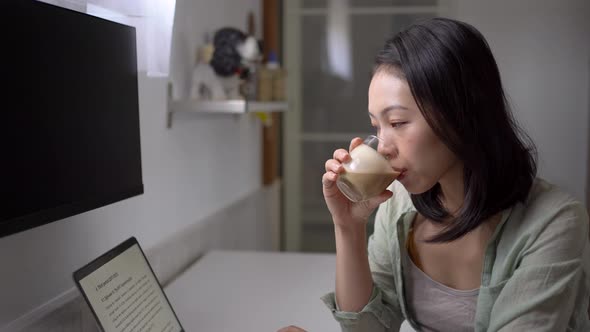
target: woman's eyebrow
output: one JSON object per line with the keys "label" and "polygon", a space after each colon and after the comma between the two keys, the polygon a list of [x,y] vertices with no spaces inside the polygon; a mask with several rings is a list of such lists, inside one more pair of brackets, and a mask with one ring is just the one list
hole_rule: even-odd
{"label": "woman's eyebrow", "polygon": [[[381,117],[383,117],[387,115],[389,113],[396,110],[406,111],[410,110],[406,107],[398,104],[396,104],[385,107],[383,110],[382,109],[379,113]],[[369,116],[372,118],[376,117],[371,113],[369,111]]]}

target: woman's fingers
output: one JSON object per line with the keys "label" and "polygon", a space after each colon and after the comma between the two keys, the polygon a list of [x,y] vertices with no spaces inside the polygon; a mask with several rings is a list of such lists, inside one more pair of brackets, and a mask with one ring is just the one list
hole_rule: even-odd
{"label": "woman's fingers", "polygon": [[353,139],[352,139],[349,147],[349,151],[351,151],[355,148],[363,143],[363,140],[361,138],[357,137]]}
{"label": "woman's fingers", "polygon": [[334,159],[329,159],[331,160],[327,160],[325,164],[325,168],[326,172],[333,172],[338,174],[342,172],[343,171],[343,167],[341,163],[338,161]]}
{"label": "woman's fingers", "polygon": [[333,155],[333,159],[334,159],[342,163],[344,163],[350,160],[350,156],[347,150],[343,149],[338,149],[334,151]]}
{"label": "woman's fingers", "polygon": [[326,173],[323,175],[322,180],[323,186],[327,189],[332,188],[338,177],[338,174],[344,172],[344,167],[339,161],[334,159],[329,159],[331,160],[326,161],[325,166]]}
{"label": "woman's fingers", "polygon": [[334,151],[333,155],[333,159],[334,159],[342,163],[345,163],[349,161],[351,157],[350,156],[349,151],[351,151],[355,148],[363,143],[362,139],[358,137],[352,139],[348,151],[344,149],[338,149]]}
{"label": "woman's fingers", "polygon": [[322,179],[322,183],[324,187],[324,188],[328,189],[332,188],[336,181],[338,176],[336,173],[332,172],[327,172],[323,175]]}

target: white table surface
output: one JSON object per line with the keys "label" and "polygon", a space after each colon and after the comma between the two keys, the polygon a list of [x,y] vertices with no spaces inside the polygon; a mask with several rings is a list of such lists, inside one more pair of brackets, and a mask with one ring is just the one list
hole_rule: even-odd
{"label": "white table surface", "polygon": [[164,289],[181,323],[187,332],[213,332],[238,331],[249,332],[276,331],[283,326],[296,325],[309,331],[336,332],[341,330],[329,310],[320,299],[322,295],[334,289],[335,261],[335,254],[322,254],[244,251],[210,251]]}

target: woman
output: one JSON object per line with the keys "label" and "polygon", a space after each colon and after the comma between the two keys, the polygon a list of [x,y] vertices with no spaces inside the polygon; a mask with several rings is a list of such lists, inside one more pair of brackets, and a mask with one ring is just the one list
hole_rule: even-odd
{"label": "woman", "polygon": [[[336,242],[336,290],[323,298],[344,331],[398,331],[404,319],[418,331],[590,331],[588,308],[590,293],[590,251],[588,217],[583,205],[545,181],[537,178],[534,148],[512,119],[504,94],[497,66],[484,37],[470,25],[449,19],[437,18],[411,26],[388,41],[378,56],[369,89],[369,117],[383,143],[379,150],[402,175],[384,193],[366,202],[352,203],[341,194],[335,183],[349,157],[348,151],[339,148],[326,163],[322,180],[324,197],[334,222]],[[374,233],[366,246],[366,223],[369,216],[378,205]],[[350,144],[350,150],[362,142],[356,137]],[[282,331],[298,331],[295,326]]]}

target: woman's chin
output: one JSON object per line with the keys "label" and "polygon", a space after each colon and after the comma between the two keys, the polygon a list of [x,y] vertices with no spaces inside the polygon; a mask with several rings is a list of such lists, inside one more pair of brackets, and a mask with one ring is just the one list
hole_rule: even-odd
{"label": "woman's chin", "polygon": [[398,178],[398,180],[410,194],[415,195],[423,194],[424,193],[431,189],[434,185],[429,185],[419,181],[414,181],[406,176],[401,179]]}

